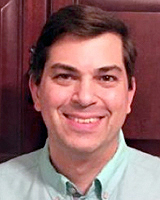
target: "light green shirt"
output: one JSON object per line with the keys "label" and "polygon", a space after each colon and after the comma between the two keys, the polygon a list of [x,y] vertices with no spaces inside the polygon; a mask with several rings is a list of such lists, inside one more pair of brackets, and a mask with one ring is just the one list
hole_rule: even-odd
{"label": "light green shirt", "polygon": [[[70,182],[67,178],[57,172],[51,164],[49,159],[48,142],[43,149],[42,149],[32,153],[24,155],[0,165],[0,200],[85,200],[83,199],[90,200],[160,200],[160,159],[141,152],[126,146],[122,132],[120,132],[119,143],[118,149],[114,156],[104,167],[93,182],[91,187],[85,196],[81,195],[75,185]],[[98,160],[94,161],[98,163]]]}

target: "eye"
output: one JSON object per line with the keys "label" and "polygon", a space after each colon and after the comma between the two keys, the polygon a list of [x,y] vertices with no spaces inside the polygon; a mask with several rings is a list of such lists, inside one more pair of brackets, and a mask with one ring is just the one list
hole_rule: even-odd
{"label": "eye", "polygon": [[66,80],[70,79],[74,79],[73,76],[74,75],[63,73],[61,74],[59,74],[54,77],[56,79],[62,79]]}
{"label": "eye", "polygon": [[52,78],[54,82],[60,85],[64,86],[68,86],[72,84],[73,82],[73,81],[77,80],[77,77],[75,75],[68,73],[57,73],[59,74],[55,74]]}
{"label": "eye", "polygon": [[102,75],[104,76],[100,76],[99,79],[101,81],[108,82],[112,82],[117,80],[117,77],[112,75]]}
{"label": "eye", "polygon": [[98,82],[98,85],[99,83],[102,87],[109,88],[107,87],[112,87],[116,86],[119,80],[119,77],[114,75],[104,74],[106,75],[100,75],[96,77],[96,78]]}

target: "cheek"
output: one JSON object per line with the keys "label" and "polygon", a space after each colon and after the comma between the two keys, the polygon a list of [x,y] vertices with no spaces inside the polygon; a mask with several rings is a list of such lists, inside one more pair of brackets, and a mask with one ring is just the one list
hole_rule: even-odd
{"label": "cheek", "polygon": [[68,88],[64,88],[63,86],[63,88],[59,86],[52,86],[48,87],[47,84],[41,92],[42,93],[41,96],[41,102],[44,107],[45,105],[45,109],[48,109],[57,108],[64,104],[65,104],[69,101],[71,93],[73,93]]}
{"label": "cheek", "polygon": [[114,90],[113,89],[103,92],[101,96],[102,96],[103,101],[108,108],[112,111],[117,111],[119,112],[121,110],[126,111],[128,107],[128,102],[127,104],[128,100],[127,100],[128,98],[127,93],[123,90]]}

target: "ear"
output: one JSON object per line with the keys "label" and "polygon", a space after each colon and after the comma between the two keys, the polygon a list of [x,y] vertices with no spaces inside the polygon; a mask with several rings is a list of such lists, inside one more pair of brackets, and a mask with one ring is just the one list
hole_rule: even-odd
{"label": "ear", "polygon": [[127,113],[128,115],[131,111],[131,105],[135,94],[136,88],[136,82],[135,77],[132,77],[132,81],[131,79],[132,83],[132,89],[129,89],[128,92],[128,106]]}
{"label": "ear", "polygon": [[39,92],[39,86],[35,84],[35,82],[32,75],[31,75],[29,79],[29,86],[33,101],[35,110],[39,112],[40,110],[41,112],[41,105],[40,107],[41,103],[40,105]]}

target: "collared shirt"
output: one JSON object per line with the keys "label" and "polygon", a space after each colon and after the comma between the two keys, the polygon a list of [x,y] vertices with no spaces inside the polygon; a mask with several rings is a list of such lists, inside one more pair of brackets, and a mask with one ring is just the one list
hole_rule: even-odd
{"label": "collared shirt", "polygon": [[119,142],[119,146],[113,158],[108,162],[97,176],[86,195],[81,195],[81,194],[73,183],[68,180],[65,176],[56,172],[49,159],[48,142],[43,149],[37,151],[11,160],[0,165],[0,200],[160,200],[160,159],[131,148],[126,146],[122,131],[120,133]]}

